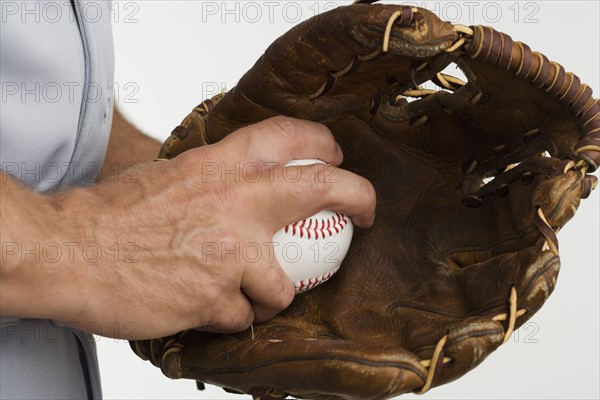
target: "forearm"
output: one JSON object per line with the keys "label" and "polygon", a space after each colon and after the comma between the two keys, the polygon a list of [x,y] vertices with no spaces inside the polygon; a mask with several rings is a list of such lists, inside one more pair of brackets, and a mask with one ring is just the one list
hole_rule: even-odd
{"label": "forearm", "polygon": [[149,162],[154,160],[158,154],[161,144],[160,142],[144,134],[128,121],[124,117],[116,106],[113,113],[113,122],[107,151],[99,180],[105,179],[114,175],[134,165]]}
{"label": "forearm", "polygon": [[[102,218],[110,214],[104,204],[101,196],[97,196],[94,189],[70,191],[65,195],[46,196],[35,193],[0,170],[0,239],[1,245],[0,280],[0,315],[71,320],[72,314],[78,312],[73,305],[84,306],[95,271],[100,263],[87,262],[95,260],[95,253],[99,249],[104,252],[104,257],[114,249],[115,238],[109,237],[111,229],[97,229],[111,218],[103,218],[104,222],[94,221],[95,217]],[[155,158],[160,148],[160,142],[146,136],[131,124],[115,109],[109,146],[102,170],[102,177],[110,176],[115,183],[125,177],[116,175],[133,164],[149,162]],[[86,223],[78,222],[78,215],[86,217]],[[133,188],[129,185],[128,192]]]}
{"label": "forearm", "polygon": [[83,288],[83,274],[64,261],[68,256],[68,250],[64,247],[77,241],[75,231],[70,221],[62,220],[58,209],[52,202],[50,197],[37,194],[0,171],[0,229],[2,257],[0,264],[0,315],[39,318],[67,318],[72,309],[68,306],[81,299],[75,299]]}

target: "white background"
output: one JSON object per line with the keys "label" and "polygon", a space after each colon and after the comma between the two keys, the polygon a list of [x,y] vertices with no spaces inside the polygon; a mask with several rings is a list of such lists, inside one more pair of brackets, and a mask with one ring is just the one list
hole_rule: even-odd
{"label": "white background", "polygon": [[[206,97],[213,95],[217,86],[231,88],[273,40],[293,26],[297,17],[305,19],[334,4],[325,1],[310,0],[297,2],[271,2],[271,6],[261,2],[163,1],[115,2],[114,35],[116,55],[116,98],[125,114],[146,132],[162,141],[189,111]],[[503,346],[473,371],[457,381],[432,390],[420,398],[441,399],[568,398],[599,398],[599,249],[599,194],[597,190],[582,204],[576,217],[559,233],[562,266],[556,289],[541,311]],[[490,25],[528,44],[577,74],[594,89],[595,95],[599,94],[599,5],[598,1],[478,2],[444,2],[426,4],[443,18],[456,23]],[[105,398],[248,398],[225,393],[220,388],[210,387],[204,392],[198,392],[193,381],[171,381],[150,364],[139,359],[131,352],[127,343],[99,337],[98,345]]]}

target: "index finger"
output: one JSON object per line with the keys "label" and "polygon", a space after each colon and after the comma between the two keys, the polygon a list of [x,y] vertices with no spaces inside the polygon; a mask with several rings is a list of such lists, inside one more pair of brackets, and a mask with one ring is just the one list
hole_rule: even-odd
{"label": "index finger", "polygon": [[254,162],[264,163],[266,167],[282,166],[293,159],[318,159],[333,165],[340,165],[343,160],[342,150],[335,140],[331,132],[325,125],[310,121],[280,116],[276,116],[237,130],[214,145],[222,149],[223,161],[243,163]]}
{"label": "index finger", "polygon": [[376,193],[374,188],[368,180],[349,171],[325,164],[314,164],[314,165],[279,167],[271,170],[268,177],[263,176],[259,181],[252,184],[248,183],[244,189],[249,191],[249,198],[260,199],[256,205],[256,215],[264,221],[274,233],[287,224],[307,218],[322,210],[332,210],[351,217],[354,223],[361,227],[368,227],[372,225],[375,217],[376,199]]}

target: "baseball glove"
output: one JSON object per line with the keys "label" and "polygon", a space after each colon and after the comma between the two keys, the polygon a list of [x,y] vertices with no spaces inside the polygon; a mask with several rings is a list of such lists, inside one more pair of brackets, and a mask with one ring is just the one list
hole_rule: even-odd
{"label": "baseball glove", "polygon": [[[453,25],[420,8],[399,5],[355,4],[324,13],[294,27],[271,45],[233,91],[202,103],[177,127],[161,149],[160,158],[171,158],[191,148],[214,143],[241,127],[279,114],[321,122],[330,128],[345,154],[344,168],[370,179],[378,193],[377,218],[372,228],[355,232],[354,241],[340,271],[326,284],[296,297],[291,306],[277,317],[241,333],[222,335],[189,330],[168,338],[131,343],[136,354],[161,368],[167,377],[192,379],[263,399],[283,399],[288,396],[311,399],[381,399],[408,392],[423,392],[458,378],[478,365],[543,305],[555,286],[560,264],[557,231],[573,217],[581,199],[587,197],[598,181],[592,174],[600,164],[600,104],[589,87],[557,63],[490,27]],[[441,72],[453,62],[464,72],[467,82]],[[429,81],[440,87],[436,90],[422,88]]]}

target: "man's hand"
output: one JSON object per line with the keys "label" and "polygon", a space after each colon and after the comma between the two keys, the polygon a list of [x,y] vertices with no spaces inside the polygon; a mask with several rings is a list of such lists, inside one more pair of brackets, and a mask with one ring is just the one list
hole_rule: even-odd
{"label": "man's hand", "polygon": [[[290,304],[294,295],[294,286],[279,266],[274,256],[272,238],[274,233],[286,224],[308,217],[322,209],[330,209],[351,216],[356,225],[368,228],[374,221],[375,191],[368,181],[349,172],[335,168],[342,162],[342,153],[328,129],[319,123],[276,117],[239,130],[218,143],[189,151],[170,161],[143,164],[122,179],[105,181],[91,188],[80,189],[46,198],[28,192],[11,180],[2,182],[2,219],[3,255],[0,286],[2,315],[58,319],[72,323],[78,328],[102,335],[132,339],[161,337],[189,328],[241,332],[253,322],[271,318]],[[32,240],[41,242],[41,247],[53,240],[62,248],[63,257],[57,262],[24,257],[16,250],[5,253],[4,242],[20,243],[33,248]],[[283,168],[291,159],[320,159],[332,165],[323,165]],[[64,242],[75,243],[66,252]],[[24,218],[20,221],[12,216],[16,214]]]}

